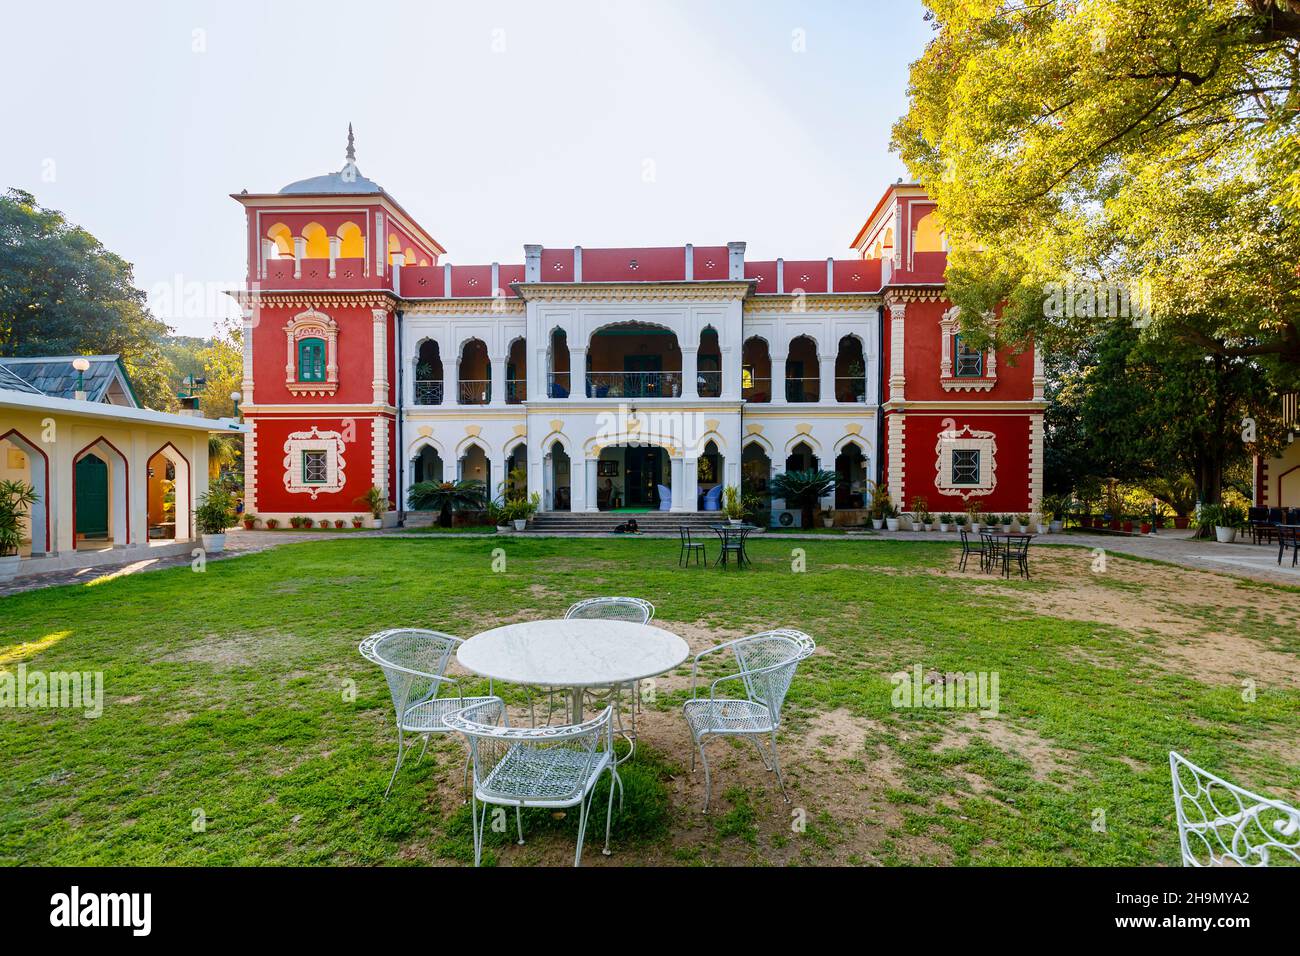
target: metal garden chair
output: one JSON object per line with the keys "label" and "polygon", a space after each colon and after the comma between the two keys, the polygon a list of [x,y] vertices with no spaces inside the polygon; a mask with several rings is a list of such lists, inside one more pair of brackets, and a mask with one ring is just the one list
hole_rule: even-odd
{"label": "metal garden chair", "polygon": [[[582,600],[570,606],[565,613],[565,619],[617,620],[640,624],[648,624],[654,618],[655,608],[653,604],[643,599],[631,597],[596,597]],[[623,728],[621,709],[621,685],[606,688],[591,688],[586,691],[587,698],[597,705],[613,704],[619,731],[634,743],[636,736],[636,715],[640,705],[640,687],[633,685],[632,693],[631,733],[627,733]]]}
{"label": "metal garden chair", "polygon": [[[781,773],[776,745],[776,735],[780,725],[781,709],[799,662],[814,653],[815,643],[809,635],[794,629],[776,629],[723,643],[696,654],[692,668],[692,698],[683,705],[684,715],[705,771],[706,793],[704,808],[706,813],[711,797],[711,777],[704,746],[708,738],[726,736],[748,736],[754,743],[767,770],[774,772],[784,799],[789,802]],[[711,682],[707,699],[697,695],[697,678],[700,661],[703,657],[728,649],[733,653],[739,669]],[[745,698],[724,698],[717,695],[719,684],[740,680],[745,693]],[[762,737],[769,737],[771,750],[770,760],[761,742]],[[695,754],[693,750],[691,768],[694,773]]]}
{"label": "metal garden chair", "polygon": [[608,706],[597,716],[580,724],[550,727],[510,728],[505,706],[499,698],[466,707],[446,717],[447,726],[466,737],[473,769],[472,808],[475,865],[480,866],[488,806],[515,807],[519,844],[523,846],[522,807],[557,809],[578,806],[580,813],[574,866],[579,866],[595,786],[603,772],[611,775],[604,854],[608,856],[615,784],[622,787],[613,758],[612,742],[613,710]]}
{"label": "metal garden chair", "polygon": [[692,554],[696,558],[696,566],[700,566],[700,559],[703,558],[703,566],[707,568],[707,552],[705,542],[692,540],[691,528],[683,525],[679,527],[680,540],[679,567],[689,566]]}
{"label": "metal garden chair", "polygon": [[[445,676],[445,670],[454,651],[464,641],[444,633],[421,629],[391,629],[368,636],[359,646],[361,655],[382,669],[394,704],[398,734],[398,752],[397,761],[385,793],[387,799],[404,758],[406,734],[421,735],[425,742],[418,759],[422,760],[432,734],[449,732],[444,720],[446,716],[469,705],[500,700],[494,696],[465,697],[457,679]],[[466,762],[466,783],[470,765]]]}
{"label": "metal garden chair", "polygon": [[978,549],[972,547],[970,542],[969,533],[965,528],[961,528],[959,532],[962,546],[962,550],[959,562],[959,571],[965,571],[969,557],[975,553],[979,553],[981,564],[983,567],[983,551],[982,547]]}
{"label": "metal garden chair", "polygon": [[1285,803],[1255,794],[1228,782],[1193,764],[1177,752],[1170,751],[1170,761],[1174,799],[1183,865],[1194,867],[1232,865],[1247,866],[1268,866],[1273,850],[1289,858],[1286,864],[1300,863],[1300,810]]}

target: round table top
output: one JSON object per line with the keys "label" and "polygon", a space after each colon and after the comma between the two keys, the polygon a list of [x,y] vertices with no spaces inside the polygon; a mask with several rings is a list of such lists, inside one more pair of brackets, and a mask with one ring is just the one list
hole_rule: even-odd
{"label": "round table top", "polygon": [[508,683],[561,687],[603,686],[636,681],[667,672],[682,663],[690,652],[685,640],[659,627],[614,620],[550,619],[506,625],[486,631],[467,639],[457,650],[457,660],[470,672]]}

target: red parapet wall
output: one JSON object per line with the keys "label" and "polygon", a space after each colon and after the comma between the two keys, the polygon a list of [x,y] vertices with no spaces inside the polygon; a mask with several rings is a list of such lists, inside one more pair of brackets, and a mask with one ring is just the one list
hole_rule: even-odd
{"label": "red parapet wall", "polygon": [[729,276],[729,249],[725,246],[693,247],[693,272],[695,280],[726,280]]}
{"label": "red parapet wall", "polygon": [[834,292],[839,293],[874,293],[880,289],[881,273],[881,260],[872,260],[836,259],[834,263]]}
{"label": "red parapet wall", "polygon": [[827,291],[827,261],[822,260],[785,260],[783,266],[784,292],[791,293],[801,291],[805,293],[822,293]]}
{"label": "red parapet wall", "polygon": [[759,294],[771,294],[777,292],[777,265],[775,261],[760,261],[752,262],[747,260],[744,264],[744,278],[756,280],[755,291]]}
{"label": "red parapet wall", "polygon": [[544,248],[541,252],[540,260],[541,282],[574,282],[574,256],[573,249],[550,249]]}
{"label": "red parapet wall", "polygon": [[351,258],[335,260],[335,277],[329,277],[329,259],[303,259],[300,271],[301,275],[295,279],[295,263],[293,259],[273,259],[266,262],[266,275],[260,283],[255,283],[254,287],[267,291],[308,289],[341,290],[390,289],[390,278],[366,275],[364,259]]}
{"label": "red parapet wall", "polygon": [[582,278],[584,282],[628,282],[683,281],[685,277],[685,247],[658,247],[654,248],[614,248],[582,249]]}

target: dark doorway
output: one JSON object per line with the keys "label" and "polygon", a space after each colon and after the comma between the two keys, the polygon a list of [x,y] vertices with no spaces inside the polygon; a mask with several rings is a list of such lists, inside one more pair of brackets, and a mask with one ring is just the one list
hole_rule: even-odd
{"label": "dark doorway", "polygon": [[76,463],[75,470],[76,491],[75,495],[76,507],[75,534],[85,538],[106,538],[108,533],[108,476],[106,463],[93,454],[87,454]]}
{"label": "dark doorway", "polygon": [[662,449],[658,447],[630,447],[625,449],[625,506],[632,508],[653,508],[658,506],[659,498],[657,486],[663,483]]}

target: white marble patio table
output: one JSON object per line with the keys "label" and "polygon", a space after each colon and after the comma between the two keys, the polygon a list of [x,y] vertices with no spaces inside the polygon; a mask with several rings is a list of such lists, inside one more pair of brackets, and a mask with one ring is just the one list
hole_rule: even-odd
{"label": "white marble patio table", "polygon": [[505,625],[479,633],[465,641],[457,650],[457,661],[470,672],[498,681],[526,685],[570,688],[573,722],[581,722],[583,688],[629,684],[670,671],[686,659],[690,651],[684,639],[662,628],[622,621],[575,619],[549,619]]}

